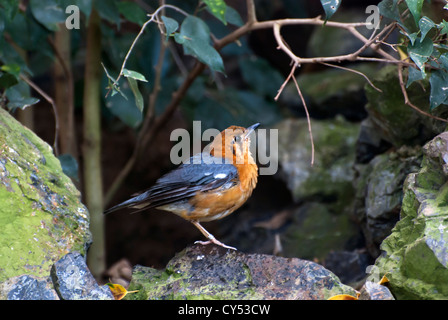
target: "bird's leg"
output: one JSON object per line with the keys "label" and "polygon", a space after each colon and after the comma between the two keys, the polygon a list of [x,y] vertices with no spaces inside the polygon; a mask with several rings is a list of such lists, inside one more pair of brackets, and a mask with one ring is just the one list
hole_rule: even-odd
{"label": "bird's leg", "polygon": [[201,232],[205,237],[209,239],[209,241],[196,241],[195,244],[198,243],[204,245],[208,244],[213,243],[217,245],[221,246],[228,249],[237,250],[236,248],[229,246],[228,246],[224,244],[218,240],[210,233],[203,227],[202,227],[198,221],[191,221]]}

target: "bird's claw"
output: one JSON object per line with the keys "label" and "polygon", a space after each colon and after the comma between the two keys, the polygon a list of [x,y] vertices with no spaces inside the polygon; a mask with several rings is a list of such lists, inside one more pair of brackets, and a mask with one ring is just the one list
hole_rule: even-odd
{"label": "bird's claw", "polygon": [[207,245],[208,244],[213,243],[217,245],[225,248],[235,250],[235,251],[238,250],[234,247],[229,246],[224,244],[218,240],[216,239],[210,239],[212,240],[204,241],[195,241],[195,244]]}

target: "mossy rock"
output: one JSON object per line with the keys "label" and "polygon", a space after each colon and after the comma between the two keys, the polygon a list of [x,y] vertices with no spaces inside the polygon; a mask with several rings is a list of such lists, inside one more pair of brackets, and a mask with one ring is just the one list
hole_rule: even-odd
{"label": "mossy rock", "polygon": [[88,246],[91,242],[91,235],[89,231],[89,215],[87,210],[80,200],[80,194],[72,182],[63,172],[59,161],[54,155],[50,146],[39,138],[31,131],[23,126],[4,110],[0,109],[0,224],[2,228],[0,236],[0,282],[13,277],[26,274],[44,278],[48,277],[52,264],[70,251],[77,251],[85,255]]}
{"label": "mossy rock", "polygon": [[357,295],[354,289],[341,283],[337,276],[317,263],[296,258],[285,258],[262,254],[246,254],[239,251],[229,250],[213,245],[196,245],[187,248],[173,257],[164,270],[157,270],[149,267],[139,266],[134,267],[132,279],[129,290],[140,290],[136,293],[126,295],[126,299],[145,300],[161,299],[165,300],[188,299],[196,300],[209,299],[233,299],[242,300],[263,299],[270,300],[303,299],[310,300],[327,299],[335,295],[342,294]]}
{"label": "mossy rock", "polygon": [[380,274],[386,274],[390,281],[390,289],[397,299],[448,299],[448,165],[448,131],[439,135],[425,145],[423,149],[424,155],[421,169],[416,173],[409,174],[404,183],[404,195],[401,212],[401,219],[392,230],[392,234],[382,242],[381,249],[384,251],[375,264],[379,269]]}

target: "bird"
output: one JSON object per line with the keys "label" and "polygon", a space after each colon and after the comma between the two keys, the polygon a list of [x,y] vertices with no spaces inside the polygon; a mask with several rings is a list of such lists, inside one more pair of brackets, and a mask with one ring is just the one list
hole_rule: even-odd
{"label": "bird", "polygon": [[127,200],[104,211],[107,214],[123,208],[132,208],[138,211],[154,208],[173,213],[192,223],[208,240],[194,242],[205,245],[212,243],[225,248],[236,250],[236,248],[226,245],[217,239],[201,225],[201,223],[224,218],[238,209],[248,200],[257,184],[258,176],[258,167],[250,151],[250,135],[261,124],[257,123],[246,128],[233,125],[217,134],[214,138],[208,149],[194,155],[177,167],[159,178],[152,187],[139,193]]}

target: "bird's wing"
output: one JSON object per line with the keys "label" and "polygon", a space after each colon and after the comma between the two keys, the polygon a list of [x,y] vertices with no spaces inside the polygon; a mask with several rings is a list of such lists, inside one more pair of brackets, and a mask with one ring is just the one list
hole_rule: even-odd
{"label": "bird's wing", "polygon": [[212,190],[220,187],[227,183],[234,181],[238,176],[237,168],[233,164],[218,163],[217,159],[208,155],[201,155],[200,159],[197,155],[190,158],[189,163],[184,163],[177,168],[166,174],[157,180],[155,185],[149,189],[126,201],[105,211],[105,214],[126,207],[136,208],[140,209],[157,207],[163,205],[187,199],[193,196],[199,191],[203,192]]}

